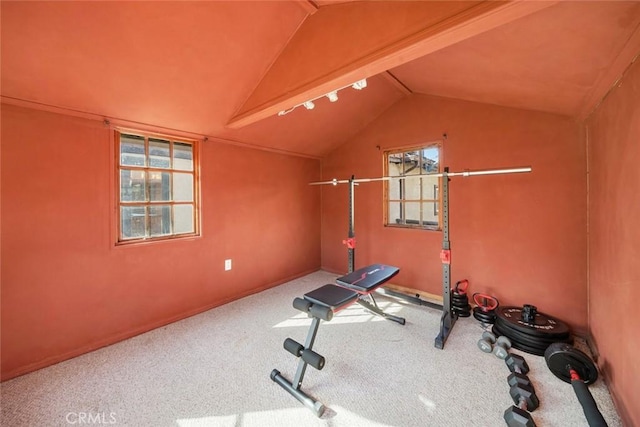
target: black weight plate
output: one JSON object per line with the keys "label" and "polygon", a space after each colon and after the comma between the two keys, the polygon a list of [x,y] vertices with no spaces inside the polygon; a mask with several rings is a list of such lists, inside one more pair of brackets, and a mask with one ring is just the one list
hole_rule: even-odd
{"label": "black weight plate", "polygon": [[597,367],[588,355],[568,344],[564,343],[553,343],[547,349],[544,354],[547,365],[554,375],[563,381],[568,383],[572,382],[568,367],[572,368],[577,372],[580,377],[586,384],[590,384],[596,381],[598,377]]}
{"label": "black weight plate", "polygon": [[523,334],[514,329],[505,328],[496,322],[495,327],[501,335],[504,335],[513,342],[517,342],[527,346],[537,348],[543,351],[548,347],[555,342],[574,342],[570,335],[562,338],[555,338],[551,341],[547,338],[536,337],[532,335]]}
{"label": "black weight plate", "polygon": [[525,323],[521,317],[522,307],[501,307],[496,310],[496,323],[505,328],[512,330],[538,338],[543,338],[553,342],[556,340],[560,341],[570,335],[569,327],[561,321],[539,312],[536,314],[535,323]]}
{"label": "black weight plate", "polygon": [[527,323],[522,320],[522,307],[506,306],[495,309],[497,318],[507,323],[513,328],[527,334],[546,337],[566,335],[570,332],[569,327],[563,322],[559,320],[538,311],[533,323]]}
{"label": "black weight plate", "polygon": [[529,338],[523,338],[522,334],[514,334],[513,331],[505,330],[498,325],[499,324],[494,324],[493,328],[497,334],[505,336],[511,340],[513,346],[520,344],[526,347],[531,349],[535,349],[539,351],[544,352],[550,343],[546,343],[533,340]]}
{"label": "black weight plate", "polygon": [[[513,348],[535,355],[540,356],[544,355],[544,349],[532,346],[527,345],[520,342],[516,341],[510,339],[512,343],[512,348]],[[496,337],[501,336],[508,336],[500,333],[499,329],[496,329],[496,325],[494,324],[492,331]]]}
{"label": "black weight plate", "polygon": [[473,314],[474,318],[483,323],[487,323],[492,324],[495,322],[496,316],[494,312],[493,311],[489,312],[484,312],[476,307],[473,310]]}
{"label": "black weight plate", "polygon": [[549,336],[533,335],[525,333],[518,329],[512,327],[510,323],[504,321],[499,318],[497,318],[495,323],[508,335],[514,335],[519,337],[523,340],[529,340],[531,341],[549,344],[556,342],[566,342],[570,337],[569,333],[565,334],[561,334]]}

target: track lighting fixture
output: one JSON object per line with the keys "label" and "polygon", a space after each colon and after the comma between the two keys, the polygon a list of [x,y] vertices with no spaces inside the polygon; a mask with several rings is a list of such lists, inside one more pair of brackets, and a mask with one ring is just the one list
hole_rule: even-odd
{"label": "track lighting fixture", "polygon": [[[311,110],[315,108],[314,101],[320,98],[315,98],[296,105],[289,109],[278,112],[278,116],[283,116],[289,113],[299,106],[304,106],[306,109]],[[325,95],[332,103],[338,101],[338,91],[350,86],[345,86],[336,90],[329,92]],[[354,89],[361,90],[367,87],[367,83],[366,78],[349,85]]]}
{"label": "track lighting fixture", "polygon": [[359,90],[363,89],[367,87],[367,82],[365,78],[354,83],[352,86],[353,89]]}

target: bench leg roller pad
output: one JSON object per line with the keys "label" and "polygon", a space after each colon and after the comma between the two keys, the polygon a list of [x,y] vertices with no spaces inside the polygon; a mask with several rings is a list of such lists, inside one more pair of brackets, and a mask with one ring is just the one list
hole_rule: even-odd
{"label": "bench leg roller pad", "polygon": [[313,399],[301,390],[294,387],[288,380],[283,377],[277,369],[274,369],[271,373],[270,378],[288,392],[306,407],[310,409],[317,417],[321,417],[326,407],[320,402]]}

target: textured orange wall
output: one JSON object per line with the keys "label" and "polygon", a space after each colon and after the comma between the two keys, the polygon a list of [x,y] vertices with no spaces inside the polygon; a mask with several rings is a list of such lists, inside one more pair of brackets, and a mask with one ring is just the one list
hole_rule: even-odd
{"label": "textured orange wall", "polygon": [[[471,292],[483,291],[497,296],[503,305],[535,304],[540,311],[569,322],[578,331],[584,333],[587,325],[586,276],[586,155],[580,126],[569,117],[420,95],[412,95],[392,107],[362,132],[323,161],[323,179],[382,176],[383,170],[383,149],[414,145],[442,139],[442,133],[447,133],[442,164],[452,171],[509,167],[530,165],[534,172],[526,174],[453,178],[450,182],[450,236],[452,252],[452,283],[467,277]],[[383,227],[383,183],[367,183],[356,187],[356,267],[375,262],[388,263],[402,268],[393,283],[435,294],[442,295],[442,276],[439,255],[442,244],[442,232]],[[322,187],[322,264],[325,269],[342,272],[347,270],[347,251],[340,243],[347,235],[348,213],[347,185]]]}
{"label": "textured orange wall", "polygon": [[[2,237],[1,284],[2,298],[2,379],[6,379],[65,359],[275,285],[291,278],[317,270],[320,265],[320,192],[306,184],[319,178],[319,161],[264,152],[210,141],[201,145],[202,238],[115,248],[112,238],[113,153],[110,143],[110,131],[98,122],[10,106],[2,105]],[[233,270],[224,272],[224,258],[233,259]]]}
{"label": "textured orange wall", "polygon": [[606,369],[610,388],[615,397],[619,412],[628,426],[640,425],[640,389],[636,381],[640,378],[640,366],[637,360],[640,353],[640,316],[637,305],[640,295],[640,229],[638,222],[640,211],[640,83],[640,61],[636,61],[620,84],[608,96],[587,122],[589,145],[589,327],[600,354],[599,364]]}

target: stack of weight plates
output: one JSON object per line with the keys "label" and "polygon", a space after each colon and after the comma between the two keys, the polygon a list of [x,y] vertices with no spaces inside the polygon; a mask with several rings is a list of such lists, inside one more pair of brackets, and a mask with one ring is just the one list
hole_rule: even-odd
{"label": "stack of weight plates", "polygon": [[538,312],[535,306],[529,305],[521,307],[510,306],[498,307],[495,311],[496,315],[496,319],[492,329],[495,336],[506,336],[511,342],[513,347],[531,354],[542,356],[549,345],[556,342],[572,343],[569,327],[561,321],[545,314]]}

